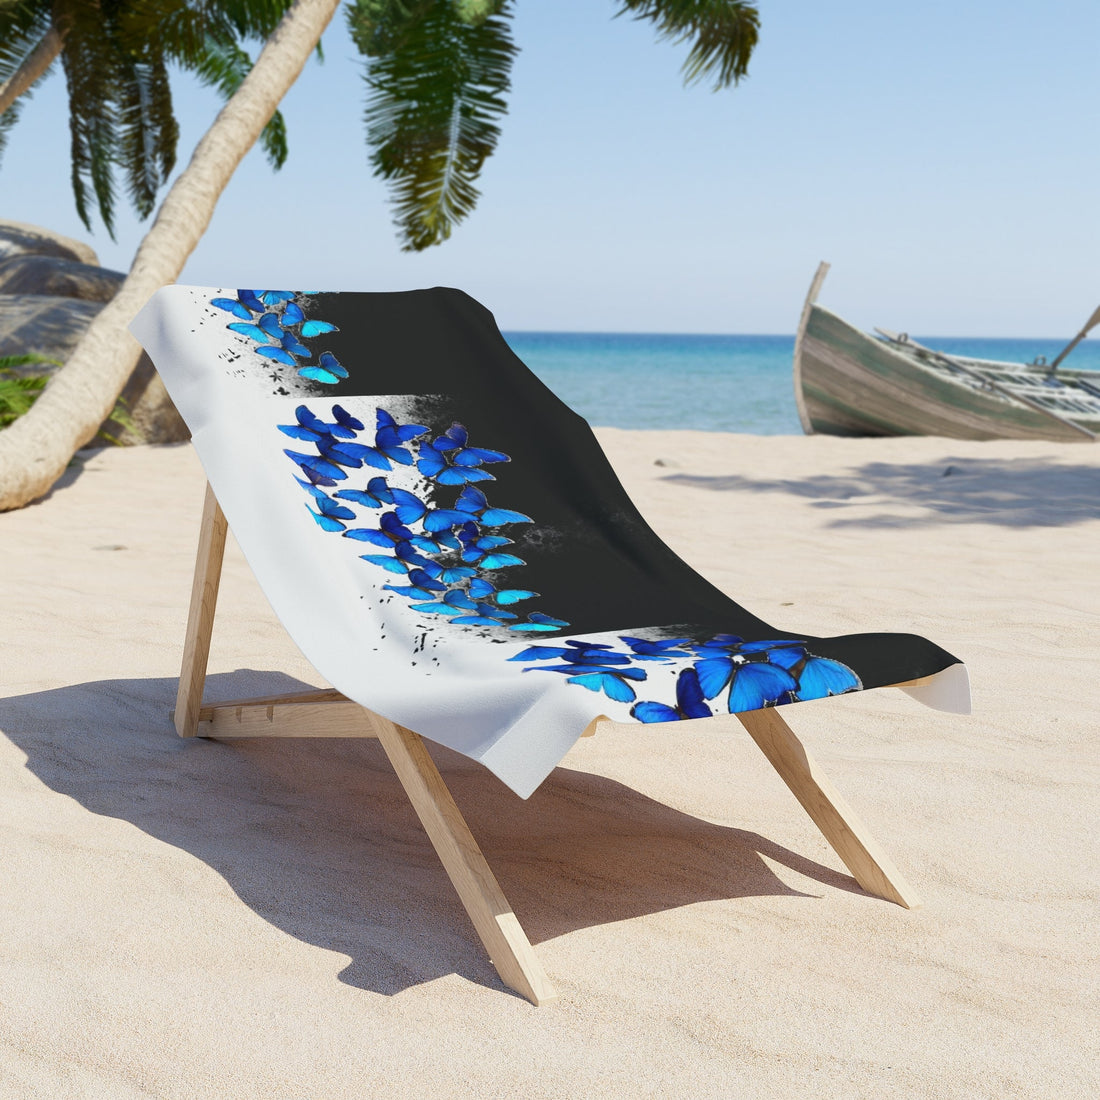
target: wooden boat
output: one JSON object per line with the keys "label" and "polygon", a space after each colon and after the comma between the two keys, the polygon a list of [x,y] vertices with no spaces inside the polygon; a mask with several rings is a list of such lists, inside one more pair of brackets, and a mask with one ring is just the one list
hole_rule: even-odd
{"label": "wooden boat", "polygon": [[922,346],[907,336],[876,328],[877,337],[862,332],[817,304],[816,299],[829,265],[820,264],[803,308],[794,351],[794,385],[799,415],[805,432],[852,436],[933,435],[969,439],[1015,438],[1066,441],[1095,441],[1100,433],[1100,372],[1060,368],[1061,361],[1100,320],[1099,308],[1082,330],[1051,364],[1002,362],[951,355]]}

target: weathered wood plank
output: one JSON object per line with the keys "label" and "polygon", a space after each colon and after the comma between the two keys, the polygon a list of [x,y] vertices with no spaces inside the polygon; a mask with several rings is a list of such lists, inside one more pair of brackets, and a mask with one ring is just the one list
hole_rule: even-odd
{"label": "weathered wood plank", "polygon": [[211,487],[208,483],[205,494],[180,679],[178,686],[176,707],[173,713],[176,729],[180,737],[196,737],[204,686],[228,525]]}
{"label": "weathered wood plank", "polygon": [[536,1005],[556,999],[556,993],[541,964],[419,735],[375,715],[374,724],[380,741],[503,982]]}
{"label": "weathered wood plank", "polygon": [[824,774],[776,709],[770,708],[737,714],[738,718],[863,889],[907,908],[918,908],[922,902],[852,809]]}

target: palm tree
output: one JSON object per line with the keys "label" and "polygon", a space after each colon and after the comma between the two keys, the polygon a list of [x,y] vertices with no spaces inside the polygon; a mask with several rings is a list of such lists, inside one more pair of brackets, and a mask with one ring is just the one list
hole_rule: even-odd
{"label": "palm tree", "polygon": [[[391,181],[397,201],[398,222],[406,248],[420,249],[445,239],[478,198],[473,182],[496,143],[514,48],[507,29],[512,0],[350,0],[347,14],[355,41],[368,60],[368,133],[375,171]],[[89,441],[115,402],[141,351],[126,326],[155,290],[175,280],[208,225],[221,192],[300,73],[341,0],[294,0],[263,48],[254,65],[197,146],[189,164],[169,190],[121,288],[90,325],[69,360],[28,413],[0,433],[0,510],[20,507],[49,490],[77,449]],[[684,70],[687,81],[712,76],[718,88],[736,83],[744,74],[757,37],[758,13],[750,0],[624,0],[620,13],[652,21],[662,36],[693,42]]]}
{"label": "palm tree", "polygon": [[[178,133],[169,87],[168,66],[174,63],[230,98],[252,65],[240,41],[253,37],[264,39],[275,29],[291,0],[126,0],[120,4],[81,0],[0,0],[0,153],[10,128],[17,122],[22,100],[60,57],[68,89],[73,191],[78,214],[90,231],[89,199],[93,194],[100,217],[113,239],[114,166],[121,166],[132,205],[141,219],[153,212],[158,191],[175,166]],[[285,125],[277,111],[264,129],[260,140],[274,168],[281,167],[286,157]]]}

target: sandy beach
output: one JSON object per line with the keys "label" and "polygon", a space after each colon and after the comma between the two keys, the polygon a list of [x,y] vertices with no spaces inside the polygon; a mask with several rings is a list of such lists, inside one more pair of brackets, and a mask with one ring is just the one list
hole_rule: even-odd
{"label": "sandy beach", "polygon": [[[560,1001],[538,1009],[503,988],[376,741],[181,741],[171,725],[204,479],[190,444],[86,451],[47,500],[0,518],[0,844],[0,1099],[161,1098],[177,1100],[403,1097],[1089,1098],[1100,1095],[1100,980],[1097,711],[1100,652],[1100,447],[1043,443],[769,437],[604,429],[597,432],[622,480],[652,525],[683,558],[769,623],[818,635],[889,629],[922,633],[967,662],[974,690],[973,716],[942,715],[891,689],[790,707],[785,716],[925,901],[911,912],[863,893],[748,737],[699,723],[670,727],[619,726],[581,742],[526,803],[478,766],[443,750],[434,756],[559,992]],[[323,683],[285,634],[230,539],[211,657],[208,697],[241,697]]]}

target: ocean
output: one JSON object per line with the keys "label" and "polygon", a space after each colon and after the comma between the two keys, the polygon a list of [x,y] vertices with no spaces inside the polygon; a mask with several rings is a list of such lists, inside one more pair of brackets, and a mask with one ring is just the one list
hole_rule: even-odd
{"label": "ocean", "polygon": [[[756,434],[801,434],[792,386],[793,335],[709,335],[507,332],[504,337],[519,357],[563,400],[595,426],[642,429],[688,429]],[[1040,355],[1052,360],[1069,339],[950,338],[915,336],[920,343],[945,351],[982,358],[1028,363]],[[1065,366],[1100,370],[1100,340],[1085,340],[1066,360]]]}

